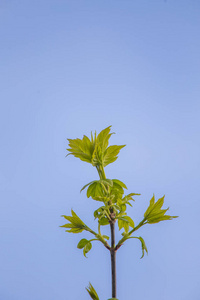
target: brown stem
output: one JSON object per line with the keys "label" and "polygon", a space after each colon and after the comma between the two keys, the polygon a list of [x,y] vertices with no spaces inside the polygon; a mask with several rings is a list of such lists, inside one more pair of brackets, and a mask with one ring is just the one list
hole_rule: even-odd
{"label": "brown stem", "polygon": [[[113,215],[113,211],[114,210],[110,209],[110,215],[111,219],[110,223],[111,233],[111,247],[108,247],[110,246],[104,244],[106,248],[110,250],[111,256],[111,263],[112,281],[112,298],[116,298],[116,259],[115,240],[115,219],[114,221],[115,215]],[[106,177],[103,166],[98,165],[97,168],[96,166],[100,179],[106,179]]]}
{"label": "brown stem", "polygon": [[111,247],[110,251],[111,255],[111,264],[112,280],[112,298],[116,298],[116,259],[115,242],[115,221],[113,221],[110,223],[111,233]]}

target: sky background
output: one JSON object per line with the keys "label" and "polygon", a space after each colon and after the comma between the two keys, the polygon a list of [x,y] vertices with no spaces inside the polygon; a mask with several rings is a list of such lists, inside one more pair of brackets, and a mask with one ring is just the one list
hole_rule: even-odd
{"label": "sky background", "polygon": [[110,125],[115,133],[110,140],[112,144],[126,144],[115,163],[105,168],[107,178],[117,178],[126,183],[129,192],[141,193],[129,213],[136,224],[141,220],[153,194],[158,198],[165,194],[165,208],[169,206],[171,215],[180,215],[178,219],[145,226],[137,233],[144,238],[150,254],[140,261],[141,251],[139,240],[130,240],[117,252],[117,263],[118,299],[123,300],[179,300],[200,300],[199,218],[200,116],[200,0],[152,0],[100,0],[71,1],[63,0],[0,0],[0,97],[1,101],[0,118],[1,146],[0,169],[0,234],[1,238],[0,255],[1,284],[0,300],[90,300],[85,288],[91,280],[101,300],[106,300],[111,297],[110,253],[100,244],[94,243],[87,260],[76,246],[82,237],[90,238],[87,234],[72,235],[58,227],[65,223],[61,215],[69,215],[72,208],[91,228],[96,229],[92,213],[100,204],[88,198],[80,190],[84,184],[98,178],[97,173],[92,166],[70,156],[66,158],[67,138],[82,138],[83,134],[90,135],[91,130],[99,131]]}

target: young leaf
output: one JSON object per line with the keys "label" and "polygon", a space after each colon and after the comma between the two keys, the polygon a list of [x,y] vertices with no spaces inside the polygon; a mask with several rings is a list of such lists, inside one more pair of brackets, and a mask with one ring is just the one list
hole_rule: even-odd
{"label": "young leaf", "polygon": [[120,210],[123,212],[127,211],[126,210],[126,204],[122,204],[121,206],[120,204]]}
{"label": "young leaf", "polygon": [[145,250],[148,255],[148,251],[144,240],[142,237],[138,237],[138,238],[141,242],[142,248],[142,254],[141,258],[145,257],[144,256]]}
{"label": "young leaf", "polygon": [[89,139],[88,138],[84,136],[82,140],[77,138],[78,139],[68,139],[69,143],[69,149],[66,149],[70,152],[67,156],[71,154],[85,162],[91,163],[92,155],[92,150],[93,146]]}
{"label": "young leaf", "polygon": [[92,165],[96,167],[96,166],[101,165],[102,161],[102,154],[103,156],[102,151],[100,145],[96,144],[95,145],[94,150],[93,152],[91,161]]}
{"label": "young leaf", "polygon": [[126,239],[134,238],[139,239],[141,243],[142,249],[142,253],[141,260],[144,256],[145,250],[148,255],[148,251],[144,240],[141,236],[139,237],[129,237]]}
{"label": "young leaf", "polygon": [[63,217],[69,221],[71,223],[68,223],[64,225],[63,225],[59,227],[70,228],[69,230],[66,230],[66,232],[77,233],[79,233],[83,231],[84,229],[85,231],[87,227],[83,222],[76,214],[73,210],[71,210],[72,216],[67,216],[63,215]]}
{"label": "young leaf", "polygon": [[111,181],[113,181],[113,185],[110,189],[110,195],[112,198],[112,202],[114,203],[118,202],[119,205],[120,203],[120,201],[122,205],[123,201],[122,203],[122,197],[124,193],[124,191],[123,187],[119,184],[117,183],[119,182],[115,182],[115,178],[114,180]]}
{"label": "young leaf", "polygon": [[104,201],[107,196],[109,192],[109,189],[113,187],[113,181],[109,179],[100,179],[102,180],[97,180],[93,181],[86,185],[81,189],[81,191],[88,186],[87,192],[87,196],[88,198],[91,197],[95,200],[104,202]]}
{"label": "young leaf", "polygon": [[129,196],[140,195],[142,194],[136,193],[131,193],[126,196]]}
{"label": "young leaf", "polygon": [[98,197],[101,199],[103,196],[104,198],[104,192],[100,182],[99,181],[95,181],[90,185],[89,186],[87,190],[87,196],[88,198],[91,197],[96,200],[97,196]]}
{"label": "young leaf", "polygon": [[90,242],[89,242],[84,246],[83,251],[83,253],[86,258],[87,258],[86,254],[90,251],[92,247],[92,243]]}
{"label": "young leaf", "polygon": [[95,181],[97,180],[93,181],[83,186],[81,190],[79,191],[81,192],[88,186],[95,182],[97,182]]}
{"label": "young leaf", "polygon": [[117,179],[112,179],[112,180],[115,184],[120,186],[125,189],[127,189],[126,185],[121,181]]}
{"label": "young leaf", "polygon": [[118,217],[118,226],[120,231],[123,227],[124,229],[127,234],[129,230],[129,221],[124,217]]}
{"label": "young leaf", "polygon": [[131,197],[137,195],[142,195],[138,193],[131,193],[126,196],[128,201],[129,200],[136,201]]}
{"label": "young leaf", "polygon": [[120,231],[123,227],[123,221],[119,219],[118,220],[118,227]]}
{"label": "young leaf", "polygon": [[168,220],[173,220],[171,219],[176,218],[179,216],[175,216],[165,215],[164,216],[152,218],[148,220],[148,223],[151,224],[157,223],[161,221]]}
{"label": "young leaf", "polygon": [[89,287],[87,288],[86,289],[90,296],[93,300],[99,300],[99,298],[97,293],[91,283],[89,283]]}
{"label": "young leaf", "polygon": [[154,211],[160,211],[164,203],[165,194],[162,198],[158,199],[156,203],[154,205]]}
{"label": "young leaf", "polygon": [[78,244],[77,247],[79,249],[81,249],[85,247],[85,246],[89,241],[88,240],[84,238],[85,239],[81,239]]}
{"label": "young leaf", "polygon": [[169,208],[165,209],[161,209],[164,203],[164,196],[161,198],[156,201],[158,202],[155,202],[155,198],[154,195],[150,201],[150,204],[145,213],[144,216],[147,222],[147,223],[151,224],[161,222],[159,221],[170,220],[174,218],[177,218],[177,216],[173,216],[165,215],[165,214]]}
{"label": "young leaf", "polygon": [[109,220],[105,217],[103,217],[99,219],[99,224],[103,226],[105,225],[109,225]]}
{"label": "young leaf", "polygon": [[124,147],[126,146],[124,145],[120,146],[114,145],[113,146],[109,146],[106,150],[103,157],[103,165],[104,167],[113,162],[118,158],[119,151]]}
{"label": "young leaf", "polygon": [[151,198],[149,206],[144,214],[144,217],[147,217],[152,210],[154,206],[155,202],[155,197],[153,194],[152,200]]}
{"label": "young leaf", "polygon": [[110,126],[106,128],[99,133],[97,137],[97,142],[101,147],[102,153],[104,153],[104,152],[108,146],[109,140],[111,136],[113,133],[110,134],[110,132],[111,126]]}
{"label": "young leaf", "polygon": [[[75,233],[80,233],[84,230],[82,229],[70,227],[72,228],[69,230],[65,230],[66,232]],[[66,227],[64,224],[63,226],[59,226],[62,227]],[[68,225],[67,223],[66,225]]]}
{"label": "young leaf", "polygon": [[131,217],[127,216],[122,217],[125,219],[126,219],[131,227],[134,228],[135,226],[134,222]]}
{"label": "young leaf", "polygon": [[91,132],[91,140],[86,136],[84,134],[83,139],[76,138],[78,139],[68,139],[69,143],[69,148],[67,149],[70,153],[67,156],[71,154],[80,159],[83,161],[90,163],[94,166],[96,167],[100,166],[104,166],[104,167],[113,162],[117,159],[117,154],[118,156],[119,152],[125,145],[120,146],[114,145],[108,147],[108,143],[110,138],[112,134],[110,131],[111,125],[103,130],[96,137],[96,131],[94,136],[94,138]]}

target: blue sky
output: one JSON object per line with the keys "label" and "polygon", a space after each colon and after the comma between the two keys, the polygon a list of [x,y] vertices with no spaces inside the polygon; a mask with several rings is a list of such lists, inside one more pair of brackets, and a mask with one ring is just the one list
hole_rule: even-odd
{"label": "blue sky", "polygon": [[92,213],[99,205],[79,192],[83,185],[97,178],[97,173],[90,165],[72,157],[65,158],[68,139],[89,135],[91,130],[99,131],[110,125],[115,133],[111,139],[111,144],[126,144],[117,161],[105,169],[108,178],[118,178],[127,184],[128,191],[141,193],[129,213],[136,223],[140,221],[154,192],[157,199],[165,194],[165,207],[169,206],[171,215],[180,215],[178,219],[144,227],[137,233],[145,239],[150,254],[140,261],[141,251],[139,242],[131,240],[117,252],[118,296],[120,300],[140,299],[159,300],[200,300],[199,213],[200,117],[200,41],[199,37],[200,19],[200,4],[198,0],[166,1],[129,1],[88,1],[47,0],[38,1],[2,0],[0,4],[1,103],[0,118],[1,144],[0,173],[0,191],[1,199],[0,220],[1,242],[0,252],[1,268],[0,300],[67,300],[90,299],[84,288],[91,281],[102,300],[110,298],[110,259],[108,251],[95,243],[86,260],[76,246],[79,240],[88,236],[67,234],[59,226],[63,224],[61,214],[70,214],[71,207],[90,226],[95,228]]}

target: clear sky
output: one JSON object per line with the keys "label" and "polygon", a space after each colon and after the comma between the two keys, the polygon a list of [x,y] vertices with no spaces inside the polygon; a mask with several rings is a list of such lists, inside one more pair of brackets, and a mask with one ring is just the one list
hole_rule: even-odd
{"label": "clear sky", "polygon": [[144,227],[137,233],[145,239],[150,254],[140,260],[141,253],[140,244],[137,240],[129,240],[117,253],[118,285],[118,300],[179,300],[200,300],[199,218],[200,202],[199,168],[200,163],[200,0],[134,0],[72,0],[0,0],[0,94],[1,104],[0,115],[1,147],[0,170],[0,230],[1,242],[0,251],[1,277],[0,300],[90,300],[85,288],[90,280],[99,294],[101,300],[106,300],[111,297],[110,258],[107,250],[96,242],[86,260],[76,247],[79,240],[87,236],[83,234],[76,235],[68,234],[59,226],[63,224],[62,214],[70,215],[71,207],[90,226],[95,229],[92,213],[99,203],[86,198],[85,193],[79,192],[83,185],[98,178],[95,170],[90,165],[72,157],[65,158],[68,138],[78,138],[95,130],[99,131],[110,125],[115,133],[111,139],[111,144],[126,144],[116,162],[105,169],[108,178],[118,178],[127,184],[129,192],[141,193],[129,214],[136,223],[140,221],[154,192],[157,199],[165,194],[165,208],[169,206],[171,215],[180,215],[178,219]]}

